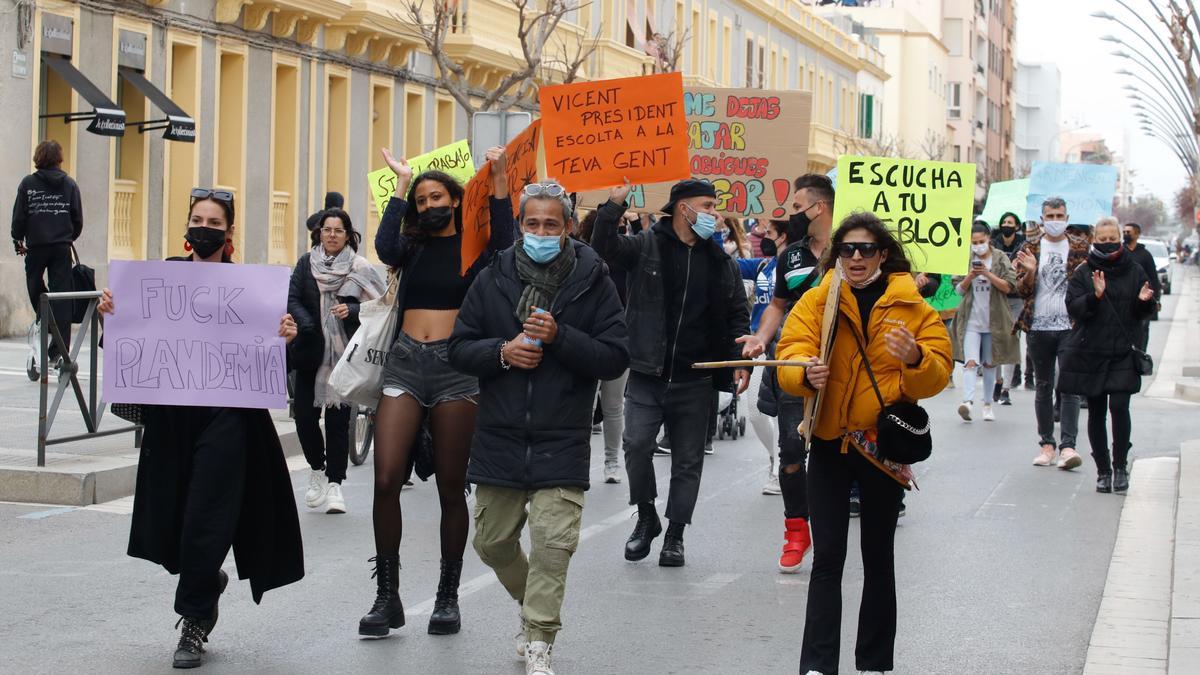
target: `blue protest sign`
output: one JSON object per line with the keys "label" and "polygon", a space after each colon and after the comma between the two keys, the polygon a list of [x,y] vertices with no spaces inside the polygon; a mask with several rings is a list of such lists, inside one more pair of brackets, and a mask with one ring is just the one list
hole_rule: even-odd
{"label": "blue protest sign", "polygon": [[1112,204],[1118,175],[1116,168],[1110,165],[1055,163],[1036,161],[1033,165],[1027,199],[1026,220],[1040,220],[1042,203],[1047,197],[1056,196],[1063,198],[1066,203],[1069,223],[1074,224],[1093,225],[1099,217],[1112,215]]}

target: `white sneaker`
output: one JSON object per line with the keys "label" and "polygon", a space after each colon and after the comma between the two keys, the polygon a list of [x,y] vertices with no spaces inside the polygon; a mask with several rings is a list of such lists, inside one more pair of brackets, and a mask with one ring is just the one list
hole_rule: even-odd
{"label": "white sneaker", "polygon": [[325,501],[327,514],[342,514],[346,513],[346,505],[342,493],[340,484],[336,483],[330,483],[326,492],[326,496]]}
{"label": "white sneaker", "polygon": [[991,404],[985,403],[982,410],[982,417],[983,421],[988,422],[995,421],[995,417],[993,409]]}
{"label": "white sneaker", "polygon": [[329,484],[328,480],[323,470],[310,470],[310,478],[309,485],[305,494],[305,504],[310,508],[317,508],[324,504]]}
{"label": "white sneaker", "polygon": [[541,641],[533,641],[529,643],[526,655],[526,675],[555,675],[551,665],[551,655],[552,645]]}
{"label": "white sneaker", "polygon": [[969,422],[971,421],[971,402],[963,402],[958,408],[958,413],[963,420]]}
{"label": "white sneaker", "polygon": [[762,489],[762,494],[767,495],[781,495],[781,490],[777,473],[770,472],[767,480]]}
{"label": "white sneaker", "polygon": [[610,465],[606,464],[604,468],[604,482],[607,484],[617,484],[621,483],[621,470],[619,466],[615,464]]}

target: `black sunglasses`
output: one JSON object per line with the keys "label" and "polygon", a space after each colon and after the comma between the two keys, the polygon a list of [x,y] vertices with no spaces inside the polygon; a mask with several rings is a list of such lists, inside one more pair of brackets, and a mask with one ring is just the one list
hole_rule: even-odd
{"label": "black sunglasses", "polygon": [[234,199],[233,193],[229,191],[207,189],[209,188],[194,187],[191,191],[191,197],[193,201],[207,199],[211,198],[224,203],[231,204]]}
{"label": "black sunglasses", "polygon": [[863,259],[871,259],[875,257],[881,249],[880,245],[875,242],[860,242],[846,243],[844,242],[836,245],[835,249],[838,255],[842,258],[853,258],[855,251],[859,253]]}

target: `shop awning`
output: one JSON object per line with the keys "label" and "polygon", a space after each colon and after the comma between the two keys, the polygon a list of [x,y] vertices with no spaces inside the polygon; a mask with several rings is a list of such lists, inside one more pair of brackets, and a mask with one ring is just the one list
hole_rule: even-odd
{"label": "shop awning", "polygon": [[98,135],[121,137],[125,130],[125,113],[82,73],[72,65],[70,61],[62,56],[44,52],[41,59],[60,76],[94,108],[90,113],[77,112],[51,113],[40,114],[41,118],[63,117],[66,122],[91,120],[87,130]]}
{"label": "shop awning", "polygon": [[167,116],[163,119],[149,120],[128,123],[137,127],[140,133],[153,130],[164,129],[163,139],[195,143],[196,131],[194,119],[184,111],[136,69],[118,66],[118,73],[138,90],[161,111]]}

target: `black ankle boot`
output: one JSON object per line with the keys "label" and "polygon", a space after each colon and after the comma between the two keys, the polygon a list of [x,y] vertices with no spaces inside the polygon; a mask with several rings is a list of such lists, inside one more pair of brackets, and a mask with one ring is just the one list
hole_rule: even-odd
{"label": "black ankle boot", "polygon": [[390,628],[394,629],[402,627],[405,623],[404,608],[398,594],[398,574],[400,567],[397,555],[379,556],[369,559],[377,564],[372,574],[377,580],[377,596],[371,609],[359,622],[359,635],[377,637],[387,636]]}
{"label": "black ankle boot", "polygon": [[683,540],[684,523],[671,522],[664,538],[664,543],[660,555],[659,565],[666,567],[681,567],[685,564]]}
{"label": "black ankle boot", "polygon": [[181,635],[173,657],[173,667],[182,669],[202,666],[203,643],[207,641],[207,632],[203,625],[205,621],[182,616],[175,626],[183,625]]}
{"label": "black ankle boot", "polygon": [[1129,474],[1126,468],[1115,468],[1113,475],[1112,488],[1114,492],[1121,493],[1125,493],[1129,487]]}
{"label": "black ankle boot", "polygon": [[428,633],[434,635],[447,635],[459,633],[461,626],[461,620],[458,602],[458,591],[462,568],[462,560],[452,561],[441,560],[441,574],[434,607],[429,622]]}
{"label": "black ankle boot", "polygon": [[1111,472],[1101,471],[1098,475],[1096,483],[1096,491],[1099,493],[1111,493],[1113,489],[1113,476]]}
{"label": "black ankle boot", "polygon": [[644,559],[649,553],[653,539],[657,537],[662,531],[661,522],[652,502],[638,505],[638,519],[633,532],[627,542],[625,549],[625,559],[629,561],[638,561]]}

